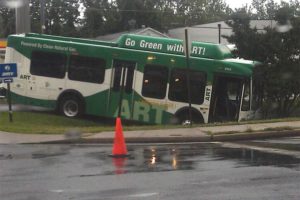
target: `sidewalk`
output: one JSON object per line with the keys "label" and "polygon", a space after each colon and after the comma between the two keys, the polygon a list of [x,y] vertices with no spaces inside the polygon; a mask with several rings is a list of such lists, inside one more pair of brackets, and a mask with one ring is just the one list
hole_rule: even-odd
{"label": "sidewalk", "polygon": [[[285,122],[265,123],[257,124],[235,125],[203,127],[188,128],[190,127],[174,129],[150,130],[128,131],[123,131],[124,136],[127,143],[160,143],[165,142],[169,143],[178,142],[197,142],[220,141],[258,139],[270,137],[280,137],[296,135],[300,135],[300,121],[294,121],[290,122]],[[0,144],[9,144],[32,143],[112,143],[114,138],[114,131],[104,132],[93,134],[84,134],[76,133],[69,135],[52,135],[30,134],[22,134],[2,132],[0,130]]]}

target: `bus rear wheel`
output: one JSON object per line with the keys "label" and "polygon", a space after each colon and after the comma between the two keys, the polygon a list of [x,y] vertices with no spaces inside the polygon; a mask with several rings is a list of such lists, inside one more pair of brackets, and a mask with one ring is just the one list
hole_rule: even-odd
{"label": "bus rear wheel", "polygon": [[83,107],[82,103],[78,97],[70,95],[71,96],[66,96],[62,98],[60,102],[60,106],[59,109],[61,114],[67,117],[73,118],[78,117],[83,114]]}

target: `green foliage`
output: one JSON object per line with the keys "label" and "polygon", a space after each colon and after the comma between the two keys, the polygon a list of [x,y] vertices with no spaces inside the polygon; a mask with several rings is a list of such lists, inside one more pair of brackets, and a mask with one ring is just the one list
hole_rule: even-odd
{"label": "green foliage", "polygon": [[0,28],[1,26],[0,33],[0,37],[6,37],[6,36],[15,32],[15,17],[14,10],[12,9],[7,8],[3,7],[0,7]]}
{"label": "green foliage", "polygon": [[51,134],[63,134],[70,130],[77,129],[81,131],[86,133],[99,132],[107,130],[113,130],[113,127],[103,126],[105,125],[85,120],[74,119],[70,119],[65,117],[59,116],[40,113],[16,112],[13,113],[13,122],[9,122],[8,113],[3,111],[0,116],[0,129],[1,131],[21,133],[28,133]]}
{"label": "green foliage", "polygon": [[77,0],[69,0],[65,1],[57,0],[45,0],[45,14],[46,18],[45,27],[45,33],[54,35],[71,36],[76,36],[77,34],[76,25],[78,24],[79,20],[78,18],[80,14],[78,8],[79,10],[79,4]]}
{"label": "green foliage", "polygon": [[[108,121],[103,119],[96,121],[98,122],[82,119],[72,119],[52,114],[39,112],[40,113],[30,112],[13,112],[13,122],[9,122],[8,112],[0,112],[0,131],[19,133],[32,134],[64,134],[69,131],[77,130],[83,133],[99,133],[105,131],[114,131],[115,125],[113,120]],[[168,125],[170,126],[160,125],[137,125],[124,121],[123,122],[123,131],[138,130],[148,130],[163,129],[167,128],[169,129],[181,127],[183,126]]]}
{"label": "green foliage", "polygon": [[[223,0],[132,0],[67,0],[63,1],[59,0],[44,0],[45,4],[45,30],[42,31],[48,34],[68,36],[76,36],[92,38],[101,35],[141,28],[142,26],[151,27],[157,30],[164,32],[171,28],[194,25],[204,23],[217,21],[225,19],[230,15],[232,11]],[[5,37],[9,34],[14,33],[15,26],[14,9],[0,8],[0,23],[4,28],[0,32],[0,36]],[[32,32],[42,33],[41,24],[41,0],[30,0],[30,6],[31,24]],[[78,12],[80,7],[83,7],[83,13]]]}
{"label": "green foliage", "polygon": [[236,11],[232,16],[231,20],[226,23],[231,27],[234,34],[235,35],[228,36],[224,36],[228,41],[229,43],[234,44],[236,45],[238,52],[235,53],[240,57],[246,59],[251,59],[255,58],[256,60],[260,60],[264,58],[264,56],[260,59],[257,58],[261,55],[257,48],[261,43],[260,38],[261,34],[258,33],[257,29],[253,28],[255,29],[250,28],[250,21],[251,19],[249,11],[245,8]]}
{"label": "green foliage", "polygon": [[276,10],[280,9],[279,8],[279,5],[273,0],[253,0],[252,2],[252,6],[256,11],[256,13],[253,13],[254,18],[259,19],[274,19]]}
{"label": "green foliage", "polygon": [[[65,1],[57,0],[44,0],[45,4],[45,16],[46,20],[44,33],[56,35],[69,36],[79,36],[78,26],[80,23],[79,15],[80,16],[79,8],[79,4],[77,0],[69,0]],[[15,33],[15,10],[3,7],[0,7],[0,24],[1,26],[0,37],[6,37],[10,34]],[[30,0],[31,31],[34,32],[41,33],[41,9],[40,0]]]}
{"label": "green foliage", "polygon": [[118,16],[116,16],[112,13],[115,13],[116,9],[115,5],[110,4],[108,0],[81,0],[80,2],[82,3],[85,9],[84,16],[81,29],[82,31],[82,35],[86,37],[92,38],[107,32],[110,32],[116,28],[116,21],[118,20]]}
{"label": "green foliage", "polygon": [[[300,19],[296,15],[299,10],[299,4],[291,4],[291,5],[284,3],[279,8],[274,4],[273,8],[267,8],[275,11],[274,16],[274,20],[279,23],[275,28],[267,27],[264,31],[250,28],[251,13],[247,12],[245,8],[237,11],[232,17],[232,21],[227,22],[233,29],[234,35],[227,37],[229,42],[235,43],[238,50],[237,54],[241,57],[252,60],[257,60],[263,63],[255,69],[254,79],[263,104],[263,110],[266,117],[274,116],[281,117],[288,117],[296,108],[300,99],[300,37]],[[257,4],[256,6],[262,8],[264,7],[265,3],[269,3],[273,1],[262,1],[264,5]],[[260,10],[259,13],[267,13],[266,7],[265,10]],[[253,1],[257,3],[259,1]]]}

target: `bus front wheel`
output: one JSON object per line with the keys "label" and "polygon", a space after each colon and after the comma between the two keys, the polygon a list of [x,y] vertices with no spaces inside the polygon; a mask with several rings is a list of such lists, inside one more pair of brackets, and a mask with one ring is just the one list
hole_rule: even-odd
{"label": "bus front wheel", "polygon": [[183,110],[179,112],[176,115],[178,124],[185,125],[190,125],[191,123],[194,124],[200,124],[204,123],[204,120],[201,114],[201,113],[198,112],[194,110],[191,111],[192,122],[190,119],[189,115],[189,111],[187,110]]}
{"label": "bus front wheel", "polygon": [[75,96],[70,95],[63,97],[60,102],[60,113],[64,115],[65,116],[73,118],[78,117],[83,114],[83,106],[79,98]]}

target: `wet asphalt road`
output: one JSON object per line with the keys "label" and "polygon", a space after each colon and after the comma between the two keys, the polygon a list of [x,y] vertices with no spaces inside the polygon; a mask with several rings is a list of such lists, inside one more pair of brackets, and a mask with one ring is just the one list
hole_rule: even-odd
{"label": "wet asphalt road", "polygon": [[300,199],[300,151],[296,146],[300,147],[300,137],[245,142],[241,143],[214,143],[147,145],[127,145],[130,157],[126,159],[114,159],[108,156],[111,152],[111,145],[0,145],[0,200],[58,200],[63,199],[94,200],[137,200],[141,199],[146,200],[166,200],[237,199],[247,200],[276,199]]}

